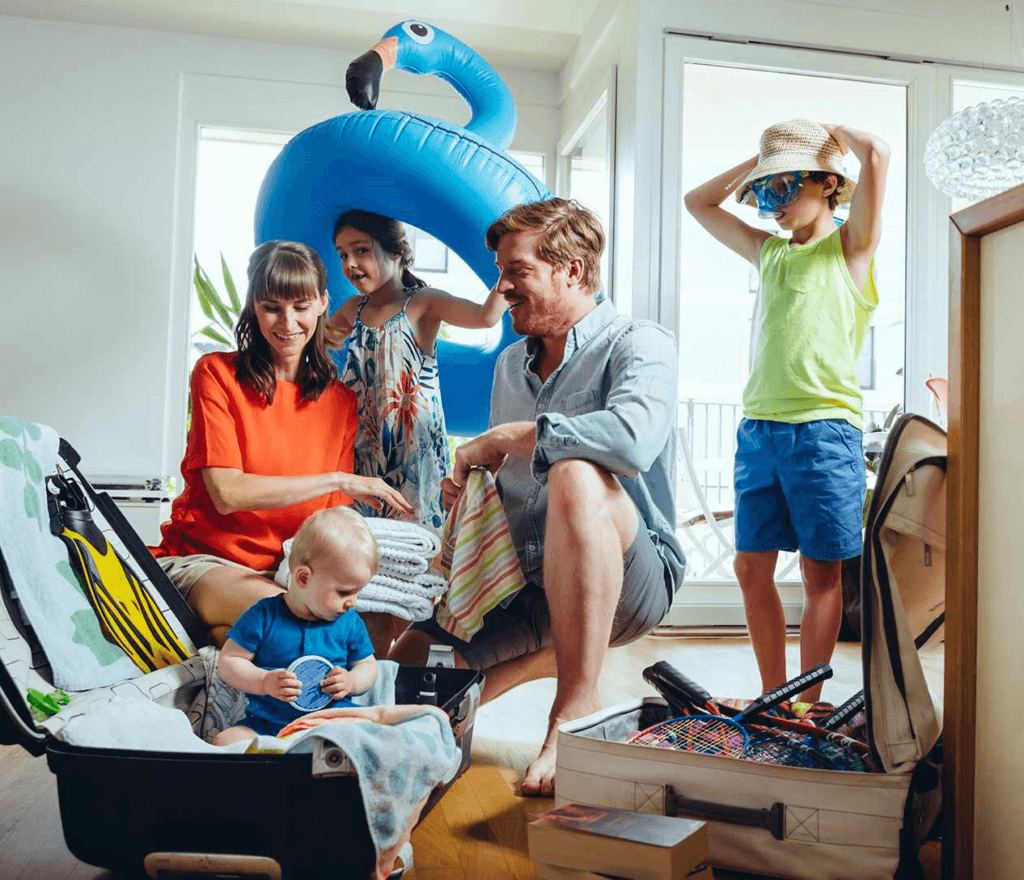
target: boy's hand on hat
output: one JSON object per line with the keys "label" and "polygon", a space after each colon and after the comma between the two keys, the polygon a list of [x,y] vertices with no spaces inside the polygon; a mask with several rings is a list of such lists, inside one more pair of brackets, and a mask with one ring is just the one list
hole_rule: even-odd
{"label": "boy's hand on hat", "polygon": [[850,151],[850,146],[843,135],[839,126],[823,123],[819,123],[829,134],[835,140],[839,147],[842,154],[844,155]]}
{"label": "boy's hand on hat", "polygon": [[292,702],[302,693],[302,686],[297,677],[286,669],[267,670],[263,679],[263,687],[264,693],[285,702]]}

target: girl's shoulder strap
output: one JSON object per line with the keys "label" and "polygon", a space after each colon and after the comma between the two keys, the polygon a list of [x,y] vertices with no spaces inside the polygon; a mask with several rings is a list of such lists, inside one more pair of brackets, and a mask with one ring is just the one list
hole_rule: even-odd
{"label": "girl's shoulder strap", "polygon": [[363,295],[360,299],[357,305],[353,323],[357,322],[361,322],[361,314],[363,307],[367,304],[368,300],[368,296]]}

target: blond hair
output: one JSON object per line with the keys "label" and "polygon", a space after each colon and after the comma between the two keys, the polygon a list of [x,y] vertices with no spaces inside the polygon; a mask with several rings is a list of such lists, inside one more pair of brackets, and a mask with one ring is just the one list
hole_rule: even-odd
{"label": "blond hair", "polygon": [[600,222],[594,213],[575,200],[553,198],[515,206],[488,227],[486,234],[486,246],[491,252],[496,251],[501,237],[508,233],[527,231],[542,233],[538,248],[539,255],[558,269],[564,266],[571,260],[579,257],[583,262],[582,286],[590,293],[596,293],[600,286],[600,258],[605,246],[605,235]]}
{"label": "blond hair", "polygon": [[361,555],[370,562],[373,573],[377,571],[381,559],[376,539],[361,515],[349,507],[337,507],[322,510],[310,515],[303,523],[294,537],[289,556],[289,571],[293,575],[298,567],[304,565],[311,566],[315,560],[329,550],[343,551],[348,559]]}

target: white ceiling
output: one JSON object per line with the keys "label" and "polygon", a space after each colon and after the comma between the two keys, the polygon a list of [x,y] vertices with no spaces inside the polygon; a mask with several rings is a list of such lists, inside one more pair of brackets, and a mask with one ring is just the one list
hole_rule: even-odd
{"label": "white ceiling", "polygon": [[67,3],[50,0],[3,0],[3,14],[49,20],[74,21],[221,36],[318,47],[370,47],[391,25],[409,18],[420,18],[453,34],[496,65],[558,72],[574,50],[578,37],[600,0],[482,0],[419,0],[407,7],[391,0],[76,0]]}

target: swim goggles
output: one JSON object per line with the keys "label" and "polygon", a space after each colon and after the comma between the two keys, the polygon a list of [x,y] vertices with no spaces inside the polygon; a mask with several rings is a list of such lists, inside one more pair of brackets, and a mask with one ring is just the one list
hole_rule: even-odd
{"label": "swim goggles", "polygon": [[809,172],[801,171],[792,171],[775,174],[753,181],[750,185],[750,189],[754,195],[759,211],[759,216],[763,218],[778,218],[781,208],[791,203],[797,198],[801,190],[803,181],[809,176]]}

